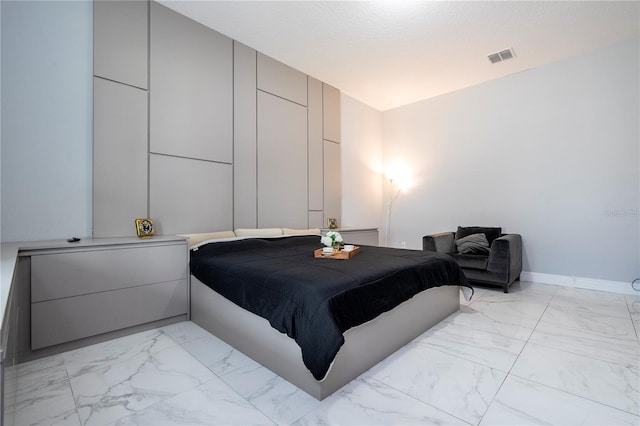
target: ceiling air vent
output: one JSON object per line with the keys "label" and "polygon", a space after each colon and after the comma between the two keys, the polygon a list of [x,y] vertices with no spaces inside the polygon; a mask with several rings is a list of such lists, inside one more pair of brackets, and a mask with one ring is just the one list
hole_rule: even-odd
{"label": "ceiling air vent", "polygon": [[515,53],[512,48],[511,48],[504,50],[494,53],[488,55],[488,58],[492,64],[493,64],[510,59],[512,59],[515,57]]}

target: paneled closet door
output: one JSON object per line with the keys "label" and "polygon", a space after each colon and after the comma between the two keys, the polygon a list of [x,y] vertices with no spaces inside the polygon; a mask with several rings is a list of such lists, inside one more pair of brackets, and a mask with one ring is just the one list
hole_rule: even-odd
{"label": "paneled closet door", "polygon": [[[309,76],[308,81],[308,149],[309,199],[308,203],[309,211],[323,211],[323,181],[324,177],[323,166],[323,83]],[[324,222],[321,218],[320,222]]]}
{"label": "paneled closet door", "polygon": [[305,106],[307,106],[307,75],[289,66],[270,57],[258,52],[257,57],[257,88],[263,91]]}
{"label": "paneled closet door", "polygon": [[94,77],[94,152],[93,175],[93,234],[94,238],[130,236],[136,236],[134,219],[147,216],[147,91],[122,84]]}
{"label": "paneled closet door", "polygon": [[231,164],[232,160],[233,106],[233,44],[231,39],[156,2],[152,2],[150,28],[150,152]]}
{"label": "paneled closet door", "polygon": [[145,1],[96,0],[93,4],[94,8],[94,75],[140,88],[148,89],[148,15],[149,3]]}
{"label": "paneled closet door", "polygon": [[232,165],[163,155],[151,154],[149,167],[150,185],[149,199],[150,215],[156,226],[156,232],[162,235],[168,235],[232,229],[233,224],[233,190],[232,186],[233,178]]}
{"label": "paneled closet door", "polygon": [[339,144],[341,140],[341,125],[340,120],[341,112],[340,91],[337,89],[323,82],[323,139],[331,141]]}
{"label": "paneled closet door", "polygon": [[257,154],[256,137],[256,103],[256,51],[238,42],[234,42],[234,115],[233,190],[233,201],[234,205],[233,214],[233,227],[238,228],[257,228],[257,181],[256,158]]}
{"label": "paneled closet door", "polygon": [[258,142],[258,227],[277,227],[304,228],[308,227],[307,186],[307,108],[300,105],[258,90]]}
{"label": "paneled closet door", "polygon": [[324,222],[326,226],[327,218],[334,218],[338,219],[338,224],[341,224],[341,157],[340,144],[325,140],[323,145],[324,181]]}

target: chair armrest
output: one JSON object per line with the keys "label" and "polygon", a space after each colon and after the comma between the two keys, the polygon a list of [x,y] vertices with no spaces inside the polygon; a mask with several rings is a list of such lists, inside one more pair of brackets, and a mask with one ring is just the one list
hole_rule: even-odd
{"label": "chair armrest", "polygon": [[454,240],[455,234],[452,232],[445,232],[441,233],[423,236],[423,250],[428,251],[432,251],[440,253],[446,253],[446,254],[454,252]]}
{"label": "chair armrest", "polygon": [[497,272],[509,272],[508,278],[509,282],[513,280],[519,276],[522,270],[522,242],[521,235],[517,234],[506,234],[494,240],[491,246],[490,251],[487,268],[488,271]]}

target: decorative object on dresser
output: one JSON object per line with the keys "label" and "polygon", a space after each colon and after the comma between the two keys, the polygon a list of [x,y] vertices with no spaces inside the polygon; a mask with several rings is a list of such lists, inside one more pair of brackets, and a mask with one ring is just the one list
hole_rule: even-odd
{"label": "decorative object on dresser", "polygon": [[328,218],[327,221],[327,225],[329,229],[334,229],[338,228],[337,219],[335,218]]}
{"label": "decorative object on dresser", "polygon": [[141,238],[148,237],[155,235],[155,230],[152,219],[146,218],[139,218],[135,220],[136,230],[137,236]]}
{"label": "decorative object on dresser", "polygon": [[514,281],[519,279],[522,268],[522,240],[520,234],[503,234],[500,227],[459,227],[456,232],[446,232],[423,236],[423,250],[450,254],[462,268],[468,280],[472,283],[487,285],[497,285],[503,288],[504,293],[508,293],[509,287]]}

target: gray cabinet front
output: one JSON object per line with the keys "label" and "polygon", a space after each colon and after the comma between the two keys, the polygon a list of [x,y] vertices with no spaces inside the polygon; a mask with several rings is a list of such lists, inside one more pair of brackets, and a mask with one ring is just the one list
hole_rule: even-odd
{"label": "gray cabinet front", "polygon": [[323,149],[324,169],[324,209],[325,223],[328,218],[337,218],[339,224],[341,221],[341,157],[340,144],[325,140]]}
{"label": "gray cabinet front", "polygon": [[137,0],[130,1],[114,0],[97,0],[93,2],[94,8],[94,75],[144,89],[148,89],[148,2]]}
{"label": "gray cabinet front", "polygon": [[[340,228],[336,229],[342,236],[346,244],[362,245],[379,246],[379,234],[377,228]],[[324,236],[331,229],[325,228],[321,230]]]}
{"label": "gray cabinet front", "polygon": [[147,216],[147,101],[147,91],[100,78],[94,76],[94,141],[93,164],[93,236],[97,238],[112,237],[135,236],[134,219]]}
{"label": "gray cabinet front", "polygon": [[340,218],[339,147],[326,145],[340,143],[340,91],[316,79],[225,36],[154,1],[95,0],[94,5],[94,51],[95,55],[93,237],[134,236],[134,218],[153,217],[157,235],[214,231],[242,227],[293,227],[324,226],[326,216]]}
{"label": "gray cabinet front", "polygon": [[322,91],[323,83],[309,76],[308,81],[308,154],[309,196],[308,202],[310,211],[323,211],[323,118],[322,113],[323,98]]}
{"label": "gray cabinet front", "polygon": [[259,52],[257,54],[257,88],[261,90],[275,95],[299,104],[305,106],[307,105],[307,75],[289,66]]}
{"label": "gray cabinet front", "polygon": [[373,229],[371,230],[347,231],[341,231],[342,235],[346,242],[350,244],[378,246],[379,242],[378,229]]}
{"label": "gray cabinet front", "polygon": [[166,281],[174,281],[188,278],[185,266],[185,249],[183,245],[168,245],[166,246],[147,246],[106,250],[83,251],[64,253],[48,254],[33,256],[31,260],[31,302],[38,302],[143,285]]}
{"label": "gray cabinet front", "polygon": [[341,124],[340,120],[341,112],[340,91],[333,87],[323,83],[323,138],[340,144],[341,138]]}
{"label": "gray cabinet front", "polygon": [[234,42],[234,140],[233,197],[234,209],[233,228],[257,228],[257,216],[256,157],[257,153],[256,140],[256,51],[238,42]]}
{"label": "gray cabinet front", "polygon": [[232,40],[215,31],[153,1],[151,7],[150,46],[150,152],[227,163],[232,163],[233,99],[233,51]]}
{"label": "gray cabinet front", "polygon": [[157,221],[156,231],[162,234],[179,234],[231,229],[233,221],[233,174],[232,165],[184,158],[151,154],[150,159],[150,216]]}
{"label": "gray cabinet front", "polygon": [[304,228],[308,227],[307,187],[307,108],[300,105],[263,92],[258,93],[258,227],[277,227]]}
{"label": "gray cabinet front", "polygon": [[31,306],[32,331],[31,336],[31,348],[34,350],[95,335],[186,313],[187,297],[186,279],[181,280],[128,288],[36,303]]}

